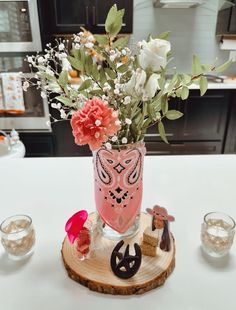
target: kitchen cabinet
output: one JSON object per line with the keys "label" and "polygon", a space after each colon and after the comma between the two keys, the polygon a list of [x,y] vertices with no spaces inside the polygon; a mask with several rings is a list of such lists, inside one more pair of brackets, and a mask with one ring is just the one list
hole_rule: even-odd
{"label": "kitchen cabinet", "polygon": [[236,0],[231,0],[230,3],[231,1],[234,5],[233,7],[227,8],[219,11],[218,14],[217,19],[216,34],[220,35],[225,34],[236,34]]}
{"label": "kitchen cabinet", "polygon": [[133,23],[133,0],[61,0],[54,0],[50,1],[46,0],[38,0],[39,14],[40,25],[43,44],[46,44],[46,38],[49,42],[53,35],[64,35],[76,33],[80,32],[80,27],[84,27],[94,33],[105,33],[105,28],[104,26],[106,17],[109,10],[112,5],[117,4],[119,9],[125,8],[124,22],[120,33],[132,33]]}
{"label": "kitchen cabinet", "polygon": [[232,154],[232,153],[236,154],[236,92],[232,92],[231,95],[231,103],[229,111],[229,115],[227,131],[225,142],[224,153]]}
{"label": "kitchen cabinet", "polygon": [[40,132],[38,133],[30,132],[28,133],[20,133],[20,138],[23,143],[24,143],[26,150],[26,157],[51,157],[55,155],[54,152],[54,141],[52,133],[46,133]]}
{"label": "kitchen cabinet", "polygon": [[191,90],[189,98],[187,100],[183,101],[179,99],[172,99],[169,104],[170,109],[176,109],[181,111],[185,115],[181,118],[174,121],[166,120],[164,121],[167,138],[170,144],[168,145],[162,143],[157,130],[156,125],[149,128],[145,138],[148,154],[152,155],[161,154],[209,154],[211,153],[218,154],[223,152],[228,112],[230,103],[230,92],[223,90],[208,90],[205,96],[201,97],[198,90]]}

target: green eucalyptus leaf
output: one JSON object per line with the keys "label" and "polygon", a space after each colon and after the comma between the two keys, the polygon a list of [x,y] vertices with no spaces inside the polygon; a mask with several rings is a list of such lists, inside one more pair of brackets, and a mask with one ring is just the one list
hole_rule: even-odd
{"label": "green eucalyptus leaf", "polygon": [[104,46],[108,44],[109,42],[109,40],[107,36],[105,35],[94,35],[96,41],[102,46]]}
{"label": "green eucalyptus leaf", "polygon": [[122,37],[118,39],[114,42],[112,46],[113,48],[117,48],[121,49],[125,47],[125,45],[126,47],[129,41],[129,36],[124,36],[126,37]]}
{"label": "green eucalyptus leaf", "polygon": [[102,67],[99,72],[100,73],[100,77],[99,82],[100,80],[101,85],[105,85],[103,84],[105,83],[107,79],[106,80],[106,75],[104,70]]}
{"label": "green eucalyptus leaf", "polygon": [[88,55],[87,55],[85,59],[85,70],[88,75],[90,75],[92,73],[93,65],[93,61],[92,56]]}
{"label": "green eucalyptus leaf", "polygon": [[70,63],[72,67],[80,71],[83,71],[83,65],[81,61],[71,56],[68,56],[67,58]]}
{"label": "green eucalyptus leaf", "polygon": [[65,105],[69,107],[72,107],[74,104],[70,99],[64,96],[57,96],[56,99]]}
{"label": "green eucalyptus leaf", "polygon": [[84,64],[85,64],[86,59],[86,55],[84,47],[81,47],[80,50],[80,55],[81,63]]}
{"label": "green eucalyptus leaf", "polygon": [[191,82],[191,76],[186,74],[183,74],[181,75],[182,79],[182,83],[185,85]]}
{"label": "green eucalyptus leaf", "polygon": [[115,3],[110,9],[106,18],[105,25],[105,29],[108,34],[110,31],[110,29],[115,21],[117,14],[117,6]]}
{"label": "green eucalyptus leaf", "polygon": [[180,98],[181,98],[182,88],[178,88],[175,92],[177,97]]}
{"label": "green eucalyptus leaf", "polygon": [[166,114],[168,110],[168,99],[167,94],[166,94],[162,96],[161,99],[161,109],[163,114]]}
{"label": "green eucalyptus leaf", "polygon": [[156,36],[156,38],[166,40],[168,39],[169,35],[170,32],[168,31],[164,32],[163,32]]}
{"label": "green eucalyptus leaf", "polygon": [[107,82],[111,87],[113,90],[115,88],[115,84],[113,80],[107,80]]}
{"label": "green eucalyptus leaf", "polygon": [[189,91],[188,87],[184,86],[183,85],[181,92],[181,98],[182,100],[186,100],[187,99],[189,95]]}
{"label": "green eucalyptus leaf", "polygon": [[143,124],[143,128],[144,130],[150,125],[151,121],[151,120],[152,119],[148,118],[144,120]]}
{"label": "green eucalyptus leaf", "polygon": [[108,13],[105,24],[105,28],[106,32],[110,34],[112,36],[116,36],[119,32],[121,30],[124,13],[124,9],[120,10],[117,10],[117,8],[116,4],[112,6]]}
{"label": "green eucalyptus leaf", "polygon": [[62,71],[59,76],[59,77],[58,81],[60,86],[64,88],[68,82],[68,72],[66,71]]}
{"label": "green eucalyptus leaf", "polygon": [[73,48],[71,53],[74,57],[75,58],[80,60],[80,50],[78,49]]}
{"label": "green eucalyptus leaf", "polygon": [[88,79],[84,81],[80,86],[78,90],[78,91],[82,91],[88,89],[90,86],[91,88],[92,82],[92,80],[90,79]]}
{"label": "green eucalyptus leaf", "polygon": [[206,93],[208,86],[208,82],[206,77],[202,76],[200,79],[199,85],[201,96],[202,96]]}
{"label": "green eucalyptus leaf", "polygon": [[108,58],[106,60],[109,65],[110,68],[114,70],[116,69],[116,63],[112,61]]}
{"label": "green eucalyptus leaf", "polygon": [[193,55],[192,64],[192,73],[193,75],[197,75],[202,73],[202,67],[199,59],[197,55]]}
{"label": "green eucalyptus leaf", "polygon": [[177,81],[178,83],[178,78],[177,74],[174,74],[169,84],[168,85],[166,92],[173,92],[171,91],[175,88]]}
{"label": "green eucalyptus leaf", "polygon": [[179,111],[175,110],[171,110],[167,111],[166,115],[167,119],[171,120],[175,120],[178,119],[183,116],[183,115],[184,114]]}
{"label": "green eucalyptus leaf", "polygon": [[97,66],[97,64],[94,64],[92,67],[91,73],[92,73],[93,78],[97,81],[98,81],[100,77],[99,72]]}
{"label": "green eucalyptus leaf", "polygon": [[101,96],[105,93],[100,89],[95,89],[89,92],[91,94],[89,95],[96,96]]}
{"label": "green eucalyptus leaf", "polygon": [[55,76],[53,76],[44,72],[40,72],[40,76],[49,81],[55,81],[56,80]]}
{"label": "green eucalyptus leaf", "polygon": [[208,64],[202,64],[201,67],[203,72],[211,72],[213,68],[213,66]]}
{"label": "green eucalyptus leaf", "polygon": [[112,70],[109,68],[105,68],[105,71],[111,79],[115,79],[116,77],[116,73]]}
{"label": "green eucalyptus leaf", "polygon": [[120,66],[117,68],[117,71],[121,73],[125,73],[128,69],[128,64],[124,64]]}
{"label": "green eucalyptus leaf", "polygon": [[153,104],[148,104],[147,107],[147,113],[148,115],[152,121],[155,120],[155,115],[156,117],[155,113],[154,106]]}
{"label": "green eucalyptus leaf", "polygon": [[158,124],[158,130],[161,138],[164,142],[168,144],[168,141],[165,133],[165,129],[163,124],[162,121],[159,121]]}
{"label": "green eucalyptus leaf", "polygon": [[232,63],[232,60],[229,60],[227,61],[221,65],[216,67],[215,70],[216,72],[220,72],[219,73],[224,71],[230,67]]}
{"label": "green eucalyptus leaf", "polygon": [[158,79],[158,84],[161,90],[163,90],[165,86],[165,83],[166,81],[164,76]]}

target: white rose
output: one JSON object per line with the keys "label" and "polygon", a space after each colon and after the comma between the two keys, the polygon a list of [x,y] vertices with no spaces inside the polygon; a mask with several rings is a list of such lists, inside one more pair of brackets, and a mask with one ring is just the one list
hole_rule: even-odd
{"label": "white rose", "polygon": [[153,73],[149,78],[146,84],[144,89],[145,93],[148,97],[149,99],[153,98],[156,92],[159,87],[158,80],[160,77],[160,75],[155,73]]}
{"label": "white rose", "polygon": [[141,95],[143,92],[144,85],[146,81],[146,72],[143,70],[139,68],[132,74],[131,78],[128,83],[126,83],[125,87],[125,91],[130,95]]}
{"label": "white rose", "polygon": [[167,63],[167,53],[171,50],[171,46],[169,41],[164,40],[160,39],[152,39],[148,42],[144,41],[142,44],[142,47],[140,51],[139,60],[140,65],[144,70],[149,69],[150,69],[154,72],[158,71],[162,68],[161,67],[165,68]]}

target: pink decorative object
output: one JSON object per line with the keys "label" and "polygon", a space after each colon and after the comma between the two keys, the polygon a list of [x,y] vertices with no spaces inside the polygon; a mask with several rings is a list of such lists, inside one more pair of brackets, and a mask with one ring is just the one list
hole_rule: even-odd
{"label": "pink decorative object", "polygon": [[102,220],[114,230],[120,233],[124,233],[133,225],[136,218],[140,211],[143,189],[143,160],[146,150],[144,143],[140,142],[123,148],[110,150],[103,148],[101,148],[93,153],[95,184],[95,199],[97,209]]}
{"label": "pink decorative object", "polygon": [[149,212],[149,214],[154,216],[156,218],[161,220],[165,220],[171,222],[175,220],[175,219],[172,215],[168,215],[168,214],[167,210],[163,207],[161,207],[157,205],[156,205],[152,208],[154,209],[147,208],[146,210],[148,214]]}
{"label": "pink decorative object", "polygon": [[80,232],[76,240],[76,248],[78,252],[79,256],[79,258],[84,258],[89,252],[90,251],[91,237],[89,229],[85,227],[83,227]]}
{"label": "pink decorative object", "polygon": [[75,240],[78,236],[80,232],[84,225],[84,224],[88,217],[88,215],[87,211],[83,210],[81,210],[73,215],[67,222],[65,226],[65,230],[66,230],[69,241],[73,244]]}
{"label": "pink decorative object", "polygon": [[86,101],[83,107],[73,114],[71,121],[71,125],[73,130],[73,135],[75,139],[75,143],[79,145],[83,145],[88,144],[91,150],[95,150],[101,147],[102,143],[107,141],[109,136],[115,135],[120,128],[118,119],[117,114],[112,108],[109,108],[106,102],[102,100],[94,98]]}

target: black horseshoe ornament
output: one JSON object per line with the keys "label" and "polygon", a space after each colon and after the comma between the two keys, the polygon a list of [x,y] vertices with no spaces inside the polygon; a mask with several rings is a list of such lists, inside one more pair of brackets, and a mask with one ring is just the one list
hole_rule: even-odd
{"label": "black horseshoe ornament", "polygon": [[127,245],[125,250],[124,253],[120,252],[119,251],[125,242],[122,239],[115,247],[112,252],[110,262],[111,268],[114,274],[118,277],[122,279],[128,279],[134,276],[138,271],[141,265],[142,258],[142,254],[140,246],[136,243],[134,244],[135,254],[136,255],[130,255],[129,252],[129,245]]}

